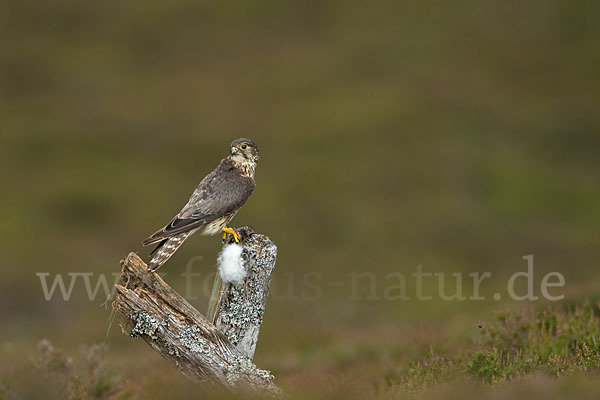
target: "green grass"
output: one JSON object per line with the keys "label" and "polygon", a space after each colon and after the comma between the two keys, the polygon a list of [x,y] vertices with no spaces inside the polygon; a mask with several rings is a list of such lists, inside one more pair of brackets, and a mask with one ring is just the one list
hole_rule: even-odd
{"label": "green grass", "polygon": [[[565,274],[565,303],[600,294],[598,227],[600,223],[600,112],[600,2],[559,0],[428,2],[379,1],[288,2],[259,0],[243,4],[192,2],[101,2],[24,0],[7,2],[0,13],[1,194],[0,365],[0,395],[7,397],[26,387],[35,392],[39,371],[28,372],[36,344],[44,337],[84,364],[77,346],[104,340],[108,315],[100,300],[89,302],[82,285],[76,286],[72,301],[45,301],[36,273],[118,272],[120,259],[133,250],[147,257],[139,242],[177,213],[197,183],[226,155],[229,141],[240,136],[252,137],[262,149],[255,193],[233,221],[234,226],[250,225],[273,239],[279,247],[278,263],[257,351],[257,365],[274,371],[279,383],[292,393],[348,398],[420,394],[466,380],[482,391],[524,387],[542,373],[541,386],[563,394],[578,375],[578,371],[595,371],[595,342],[576,337],[588,328],[574,310],[549,310],[549,317],[505,313],[506,321],[491,321],[491,311],[504,304],[493,300],[478,302],[351,300],[352,288],[327,285],[353,273],[374,272],[379,296],[390,283],[383,278],[394,271],[409,275],[418,264],[432,272],[493,272],[493,279],[482,289],[487,296],[504,288],[508,276],[523,269],[522,255],[536,254],[536,287],[544,274],[556,271]],[[151,398],[187,398],[197,390],[149,349],[112,329],[107,357],[110,369]],[[220,249],[219,239],[194,237],[174,255],[166,269],[169,283],[181,293],[187,288],[181,275],[189,259],[204,257],[195,267],[203,276],[194,282],[194,306],[205,311],[207,299],[199,293]],[[303,278],[314,272],[322,276],[322,297],[303,301]],[[557,332],[531,325],[538,318]],[[479,330],[477,319],[490,321]]]}
{"label": "green grass", "polygon": [[457,353],[441,355],[433,352],[428,356],[411,364],[406,371],[394,385],[404,389],[408,393],[427,388],[452,380],[463,379],[473,380],[483,385],[492,386],[507,383],[517,379],[541,374],[557,377],[561,377],[581,372],[588,373],[600,370],[600,323],[598,306],[587,302],[568,310],[557,308],[545,308],[540,310],[528,309],[517,312],[498,312],[495,322],[480,325],[481,339]]}
{"label": "green grass", "polygon": [[[444,347],[441,342],[430,343],[429,353],[399,366],[401,372],[378,375],[377,369],[353,379],[323,371],[319,379],[325,380],[330,392],[320,390],[318,382],[314,388],[288,382],[278,383],[295,398],[362,398],[366,396],[374,398],[423,398],[439,392],[448,395],[459,387],[467,398],[503,392],[510,388],[518,392],[525,382],[530,389],[535,387],[534,382],[545,382],[540,387],[553,386],[562,387],[568,382],[585,382],[600,371],[600,308],[587,301],[568,310],[554,307],[497,313],[495,320],[489,323],[479,323],[480,337],[472,341],[460,338],[449,344],[444,352],[434,351],[435,347]],[[160,390],[176,398],[185,398],[200,387],[184,380],[173,379],[174,369],[163,363],[165,379],[140,376],[124,370],[117,374],[106,358],[106,346],[84,346],[76,356],[70,357],[46,341],[42,341],[28,371],[41,374],[33,392],[42,390],[47,398],[82,399],[119,399],[160,398]],[[8,375],[0,378],[0,399],[13,399],[23,388],[12,382]],[[221,398],[224,393],[201,387],[203,392],[207,398]],[[381,361],[375,353],[368,357],[359,354],[360,361],[369,359],[374,365]],[[345,360],[350,367],[352,360]],[[31,386],[25,392],[31,394]],[[152,351],[144,346],[143,351]]]}
{"label": "green grass", "polygon": [[530,311],[518,313],[499,313],[496,325],[483,328],[485,340],[485,350],[476,353],[469,366],[469,372],[486,383],[502,382],[516,377],[542,371],[552,375],[559,376],[578,371],[586,372],[596,370],[600,367],[599,323],[596,308],[587,303],[570,311],[555,311],[547,309],[540,311]]}

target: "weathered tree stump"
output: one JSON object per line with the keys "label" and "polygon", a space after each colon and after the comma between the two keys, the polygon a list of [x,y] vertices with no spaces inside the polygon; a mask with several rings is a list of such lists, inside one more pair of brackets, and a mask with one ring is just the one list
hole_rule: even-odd
{"label": "weathered tree stump", "polygon": [[[224,283],[219,273],[216,274],[211,297],[207,314],[208,319],[242,352],[252,359],[254,354],[259,335],[270,287],[271,277],[275,266],[277,254],[277,247],[265,235],[255,235],[252,229],[246,227],[238,229],[243,239],[243,251],[241,255],[248,276],[243,284]],[[219,265],[223,261],[219,260]]]}
{"label": "weathered tree stump", "polygon": [[246,281],[240,285],[224,284],[217,275],[218,288],[213,288],[213,311],[211,315],[217,323],[217,327],[164,282],[157,273],[148,272],[146,264],[133,252],[122,263],[121,283],[116,286],[116,296],[113,307],[125,325],[130,327],[130,337],[140,337],[183,374],[192,380],[220,384],[237,390],[259,392],[275,395],[281,393],[273,382],[274,377],[267,371],[259,369],[253,364],[252,359],[265,306],[272,272],[275,264],[277,248],[265,235],[254,234],[250,228],[242,228],[243,264],[247,273]]}

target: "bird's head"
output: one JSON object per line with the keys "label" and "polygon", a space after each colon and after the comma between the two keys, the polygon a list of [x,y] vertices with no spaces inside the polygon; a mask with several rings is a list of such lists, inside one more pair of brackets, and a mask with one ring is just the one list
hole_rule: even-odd
{"label": "bird's head", "polygon": [[230,156],[233,161],[237,164],[257,164],[259,157],[259,153],[257,145],[251,140],[246,138],[241,138],[233,141],[230,146]]}

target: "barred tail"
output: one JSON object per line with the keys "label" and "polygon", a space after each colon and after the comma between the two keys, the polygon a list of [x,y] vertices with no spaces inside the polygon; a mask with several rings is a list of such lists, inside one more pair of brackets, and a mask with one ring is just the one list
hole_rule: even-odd
{"label": "barred tail", "polygon": [[177,250],[183,243],[191,233],[190,231],[176,235],[168,239],[161,245],[159,249],[157,247],[158,252],[154,255],[152,259],[148,264],[148,271],[155,271],[167,261]]}

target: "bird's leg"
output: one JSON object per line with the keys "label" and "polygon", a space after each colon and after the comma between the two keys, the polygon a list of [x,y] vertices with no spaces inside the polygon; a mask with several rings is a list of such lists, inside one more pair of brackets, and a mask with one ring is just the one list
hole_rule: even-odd
{"label": "bird's leg", "polygon": [[227,235],[228,234],[229,234],[233,235],[235,242],[238,243],[242,240],[241,235],[235,230],[231,228],[225,227],[223,230],[223,239],[226,239]]}

